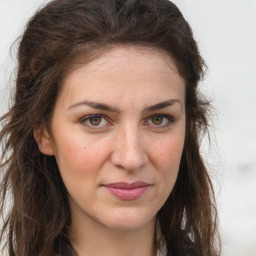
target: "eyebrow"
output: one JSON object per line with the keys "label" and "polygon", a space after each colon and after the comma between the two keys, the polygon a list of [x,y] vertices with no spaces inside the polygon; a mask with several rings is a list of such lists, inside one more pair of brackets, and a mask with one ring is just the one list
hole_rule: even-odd
{"label": "eyebrow", "polygon": [[150,112],[158,110],[165,108],[166,108],[175,104],[175,103],[179,103],[181,106],[182,108],[182,104],[180,100],[178,99],[169,99],[171,100],[164,101],[151,106],[147,107],[143,110],[143,113]]}
{"label": "eyebrow", "polygon": [[95,109],[98,109],[107,111],[111,112],[120,113],[120,112],[121,111],[116,108],[103,103],[87,101],[88,100],[84,100],[84,101],[79,102],[71,105],[68,109],[68,110],[79,106],[85,105]]}
{"label": "eyebrow", "polygon": [[[103,103],[95,102],[85,100],[71,105],[67,110],[72,109],[76,107],[85,105],[95,109],[103,110],[111,112],[120,113],[121,111],[117,108]],[[182,108],[182,104],[180,100],[178,99],[169,99],[171,100],[164,101],[151,106],[145,108],[142,112],[143,113],[150,112],[166,108],[175,104],[175,103],[179,103],[181,106]]]}

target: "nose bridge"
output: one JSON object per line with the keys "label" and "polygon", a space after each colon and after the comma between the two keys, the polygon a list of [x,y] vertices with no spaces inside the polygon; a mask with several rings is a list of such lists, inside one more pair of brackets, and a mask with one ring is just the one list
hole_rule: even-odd
{"label": "nose bridge", "polygon": [[142,141],[140,140],[143,138],[140,138],[138,128],[134,125],[126,125],[128,126],[124,127],[121,133],[121,139],[123,143],[122,147],[123,147],[125,155],[126,154],[135,154],[140,153],[140,149],[142,145],[141,146]]}
{"label": "nose bridge", "polygon": [[131,123],[127,123],[119,128],[118,133],[116,138],[115,147],[113,154],[113,158],[112,159],[114,164],[127,170],[136,170],[142,167],[147,162],[147,157],[144,145],[143,136],[139,128],[136,124]]}

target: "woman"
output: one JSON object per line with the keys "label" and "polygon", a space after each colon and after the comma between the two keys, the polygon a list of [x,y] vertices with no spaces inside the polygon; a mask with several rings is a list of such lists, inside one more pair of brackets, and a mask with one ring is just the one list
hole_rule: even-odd
{"label": "woman", "polygon": [[137,255],[141,256],[166,255],[219,255],[216,239],[216,212],[212,185],[199,151],[201,134],[207,130],[207,109],[209,104],[200,98],[197,86],[203,75],[204,64],[189,26],[176,6],[167,0],[96,0],[54,0],[37,12],[29,22],[20,43],[18,55],[18,70],[14,105],[1,119],[3,126],[0,136],[3,147],[1,170],[4,175],[1,187],[2,199],[2,211],[9,188],[13,199],[9,214],[5,218],[1,241],[7,234],[8,255],[26,256],[35,255],[96,255]]}

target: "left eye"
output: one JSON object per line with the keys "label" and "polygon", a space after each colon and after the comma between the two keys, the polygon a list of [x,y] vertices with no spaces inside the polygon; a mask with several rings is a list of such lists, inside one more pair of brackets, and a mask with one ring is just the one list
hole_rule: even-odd
{"label": "left eye", "polygon": [[164,127],[170,125],[173,121],[171,117],[166,115],[155,115],[149,118],[149,124],[156,126]]}
{"label": "left eye", "polygon": [[108,124],[107,120],[103,116],[97,115],[92,115],[88,116],[82,119],[81,122],[87,126],[94,127],[100,127],[104,126]]}
{"label": "left eye", "polygon": [[164,117],[162,116],[155,116],[151,118],[151,122],[156,125],[161,125],[163,123],[164,119]]}

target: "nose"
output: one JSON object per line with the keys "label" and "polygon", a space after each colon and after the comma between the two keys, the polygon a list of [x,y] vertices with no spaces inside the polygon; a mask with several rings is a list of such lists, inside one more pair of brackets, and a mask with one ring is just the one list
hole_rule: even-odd
{"label": "nose", "polygon": [[122,128],[117,133],[115,138],[114,147],[111,156],[111,160],[112,164],[121,169],[125,170],[129,172],[136,171],[141,169],[148,163],[148,158],[145,146],[142,135],[137,127],[134,127],[130,126]]}

